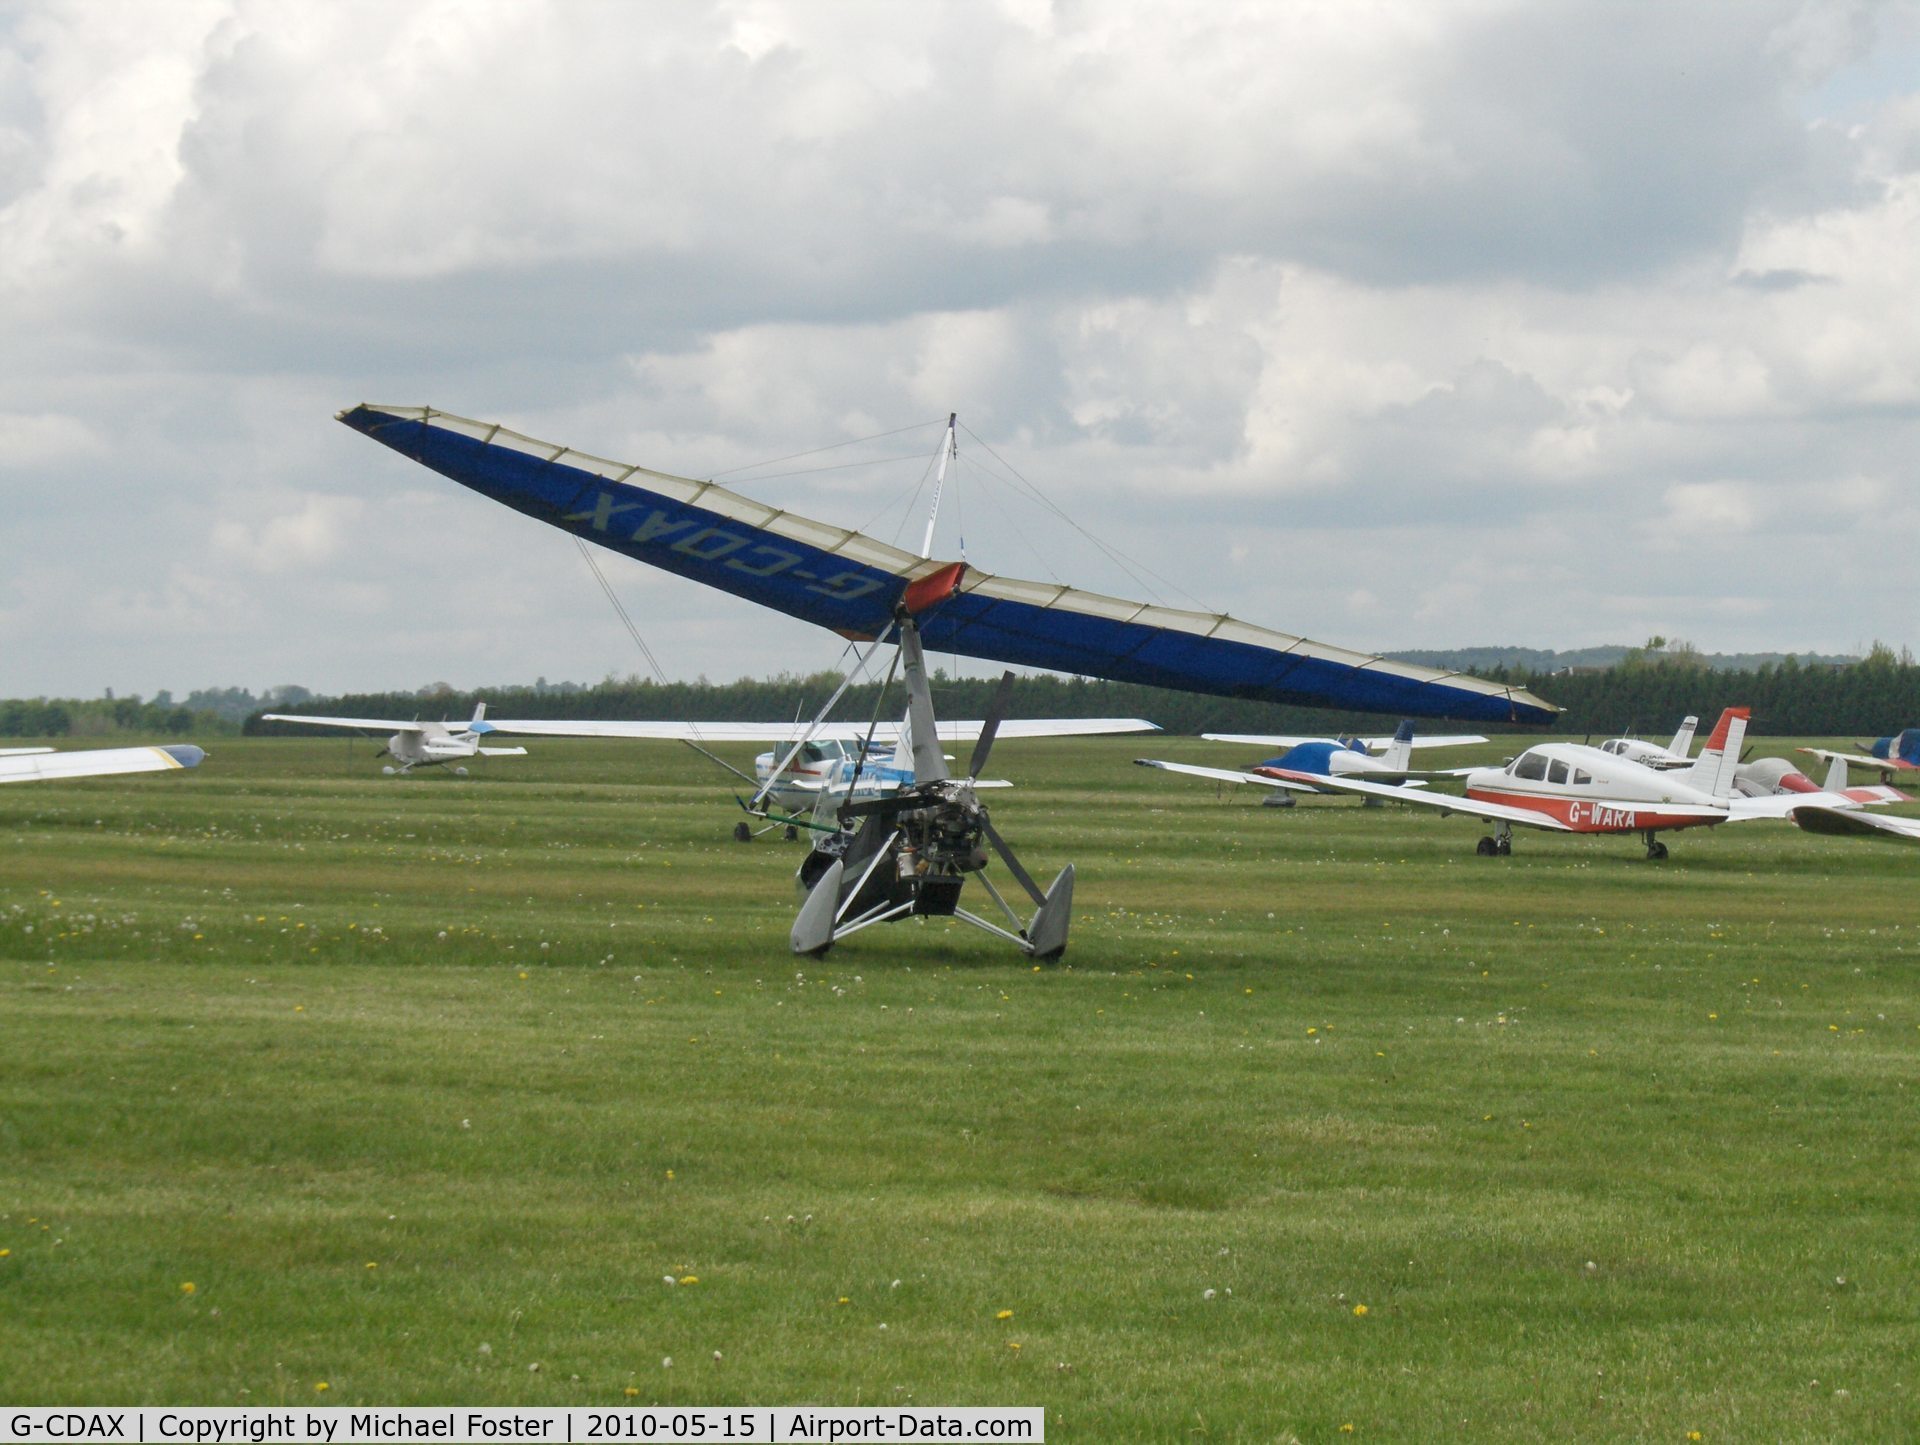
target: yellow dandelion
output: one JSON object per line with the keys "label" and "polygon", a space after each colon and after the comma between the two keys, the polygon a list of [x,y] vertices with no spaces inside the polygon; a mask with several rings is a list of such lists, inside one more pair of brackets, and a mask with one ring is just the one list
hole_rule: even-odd
{"label": "yellow dandelion", "polygon": [[192,1281],[184,1282],[180,1285],[180,1292],[184,1295],[193,1295],[196,1291],[196,1286]]}
{"label": "yellow dandelion", "polygon": [[670,1181],[675,1178],[675,1172],[671,1169],[667,1169],[665,1172],[666,1179]]}
{"label": "yellow dandelion", "polygon": [[1344,1422],[1339,1428],[1340,1433],[1346,1434],[1350,1434],[1354,1433],[1355,1427],[1352,1422]]}
{"label": "yellow dandelion", "polygon": [[377,1261],[368,1261],[365,1265],[366,1270],[375,1270],[379,1267]]}
{"label": "yellow dandelion", "polygon": [[1010,1350],[1019,1351],[1022,1347],[1021,1343],[1016,1341],[1009,1341],[1008,1346]]}
{"label": "yellow dandelion", "polygon": [[1001,1309],[995,1316],[997,1320],[1005,1321],[1012,1318],[1014,1312],[1010,1309]]}
{"label": "yellow dandelion", "polygon": [[1701,1441],[1703,1438],[1702,1433],[1698,1430],[1690,1430],[1686,1437],[1688,1441],[1693,1442]]}
{"label": "yellow dandelion", "polygon": [[1369,1309],[1364,1303],[1354,1305],[1352,1312],[1355,1316],[1365,1318],[1369,1313]]}
{"label": "yellow dandelion", "polygon": [[695,1285],[699,1283],[698,1277],[692,1274],[688,1274],[679,1278],[678,1284],[683,1285]]}
{"label": "yellow dandelion", "polygon": [[0,1259],[2,1259],[10,1257],[11,1250],[7,1248],[0,1248]]}
{"label": "yellow dandelion", "polygon": [[844,1306],[850,1303],[850,1297],[842,1296],[837,1299],[837,1305]]}
{"label": "yellow dandelion", "polygon": [[637,1387],[629,1386],[623,1388],[623,1395],[628,1398],[632,1398],[637,1397],[640,1392]]}
{"label": "yellow dandelion", "polygon": [[326,1381],[320,1381],[315,1384],[314,1388],[317,1393],[323,1393],[330,1390],[330,1384]]}
{"label": "yellow dandelion", "polygon": [[1310,1036],[1317,1035],[1319,1031],[1317,1027],[1309,1027],[1305,1032]]}

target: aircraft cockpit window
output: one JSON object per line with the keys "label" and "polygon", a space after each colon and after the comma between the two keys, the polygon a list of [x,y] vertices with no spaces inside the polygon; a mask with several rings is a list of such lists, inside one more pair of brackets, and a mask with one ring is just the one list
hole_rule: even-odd
{"label": "aircraft cockpit window", "polygon": [[1568,766],[1564,761],[1554,760],[1550,766],[1548,780],[1551,784],[1564,785],[1568,782],[1569,770]]}
{"label": "aircraft cockpit window", "polygon": [[1531,751],[1522,755],[1513,765],[1513,774],[1516,778],[1539,781],[1546,779],[1548,764],[1547,759],[1539,753]]}
{"label": "aircraft cockpit window", "polygon": [[1618,754],[1623,751],[1624,745],[1620,740],[1609,740],[1602,744],[1602,750],[1610,754]]}
{"label": "aircraft cockpit window", "polygon": [[1587,786],[1592,784],[1592,777],[1584,771],[1576,769],[1573,773],[1572,781],[1575,786]]}

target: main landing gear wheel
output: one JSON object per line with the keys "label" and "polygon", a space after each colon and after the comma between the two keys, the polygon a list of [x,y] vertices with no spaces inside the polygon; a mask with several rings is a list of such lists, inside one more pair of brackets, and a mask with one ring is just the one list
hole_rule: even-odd
{"label": "main landing gear wheel", "polygon": [[753,836],[751,828],[744,820],[735,824],[732,834],[735,841],[741,843],[751,843]]}
{"label": "main landing gear wheel", "polygon": [[1496,856],[1498,851],[1495,839],[1490,836],[1483,836],[1478,842],[1476,849],[1477,856],[1487,857]]}
{"label": "main landing gear wheel", "polygon": [[1663,842],[1649,838],[1646,855],[1649,860],[1665,860],[1669,855],[1668,847]]}
{"label": "main landing gear wheel", "polygon": [[794,842],[799,840],[799,831],[797,825],[790,824],[786,826],[783,836],[785,841],[790,842]]}

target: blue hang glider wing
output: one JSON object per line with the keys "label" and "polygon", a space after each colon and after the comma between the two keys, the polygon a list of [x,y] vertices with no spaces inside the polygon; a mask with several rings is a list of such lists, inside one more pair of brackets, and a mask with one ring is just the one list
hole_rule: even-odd
{"label": "blue hang glider wing", "polygon": [[343,423],[495,501],[615,551],[857,639],[879,637],[911,584],[930,581],[939,601],[919,622],[926,648],[983,659],[1229,697],[1420,716],[1532,724],[1550,723],[1559,709],[1519,688],[1321,644],[1213,614],[1145,605],[1070,588],[967,571],[952,590],[938,576],[948,567],[855,532],[753,501],[718,486],[609,461],[429,408],[362,405],[338,415]]}

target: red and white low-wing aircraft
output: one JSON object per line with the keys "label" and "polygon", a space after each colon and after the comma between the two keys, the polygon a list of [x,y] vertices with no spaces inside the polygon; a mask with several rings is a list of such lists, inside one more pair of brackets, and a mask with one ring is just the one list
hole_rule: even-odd
{"label": "red and white low-wing aircraft", "polygon": [[[1233,781],[1264,781],[1275,787],[1356,793],[1486,819],[1494,825],[1492,834],[1481,839],[1477,850],[1483,857],[1510,853],[1512,828],[1519,826],[1561,833],[1638,833],[1645,839],[1648,858],[1666,858],[1668,850],[1657,833],[1762,818],[1786,818],[1805,808],[1820,815],[1861,806],[1843,795],[1827,793],[1748,797],[1735,794],[1734,777],[1748,719],[1748,708],[1726,710],[1699,758],[1682,769],[1657,769],[1587,745],[1564,743],[1535,744],[1503,767],[1475,769],[1466,776],[1464,796],[1390,786],[1358,779],[1289,774],[1274,768],[1231,777]],[[1142,759],[1141,765],[1191,773],[1197,769]]]}

